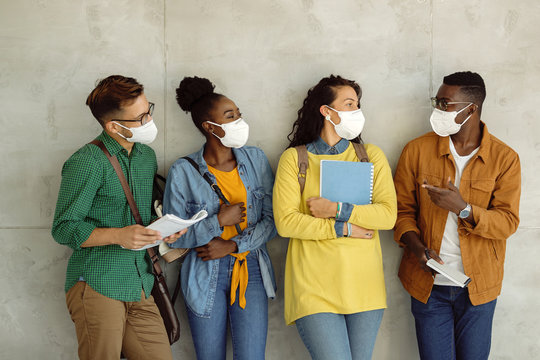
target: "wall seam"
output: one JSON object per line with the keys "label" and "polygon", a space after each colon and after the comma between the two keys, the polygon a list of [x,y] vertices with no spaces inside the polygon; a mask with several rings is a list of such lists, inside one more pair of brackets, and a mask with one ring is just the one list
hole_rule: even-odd
{"label": "wall seam", "polygon": [[168,106],[167,91],[168,67],[168,58],[167,43],[166,30],[167,26],[166,19],[167,14],[166,9],[166,4],[167,0],[163,0],[163,45],[164,67],[164,79],[163,77],[164,85],[163,91],[164,107],[163,111],[164,131],[163,156],[163,168],[162,173],[166,176],[167,152],[167,110]]}
{"label": "wall seam", "polygon": [[42,230],[51,229],[51,226],[43,227],[45,226],[10,226],[6,227],[0,227],[0,230]]}
{"label": "wall seam", "polygon": [[433,13],[434,5],[434,0],[430,0],[430,61],[429,65],[430,69],[429,80],[429,91],[428,98],[432,97],[433,95],[433,76],[434,78],[433,69],[434,46],[434,38],[433,34],[434,30]]}

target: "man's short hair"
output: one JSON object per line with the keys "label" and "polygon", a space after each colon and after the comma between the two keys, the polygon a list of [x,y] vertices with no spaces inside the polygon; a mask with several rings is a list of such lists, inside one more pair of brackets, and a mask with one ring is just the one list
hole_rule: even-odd
{"label": "man's short hair", "polygon": [[112,75],[99,81],[94,90],[89,95],[86,101],[86,105],[88,105],[93,115],[99,122],[104,127],[104,117],[112,112],[120,110],[127,103],[135,99],[143,93],[144,89],[143,85],[138,83],[136,79],[119,75]]}
{"label": "man's short hair", "polygon": [[443,83],[447,85],[460,87],[460,92],[467,97],[468,100],[474,103],[481,108],[486,96],[486,90],[484,81],[480,75],[473,72],[467,71],[465,72],[457,72],[447,76],[443,78]]}

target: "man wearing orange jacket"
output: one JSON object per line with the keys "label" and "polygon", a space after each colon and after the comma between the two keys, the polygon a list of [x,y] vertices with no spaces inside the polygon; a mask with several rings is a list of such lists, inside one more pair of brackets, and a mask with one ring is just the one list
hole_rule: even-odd
{"label": "man wearing orange jacket", "polygon": [[[480,120],[483,101],[486,95],[485,84],[480,75],[470,72],[458,72],[445,77],[436,97],[431,99],[434,109],[430,119],[433,131],[409,142],[404,148],[397,167],[394,180],[397,192],[398,216],[395,228],[395,240],[405,249],[399,271],[399,276],[404,287],[411,294],[411,309],[414,316],[419,350],[422,359],[487,359],[490,351],[492,323],[496,300],[501,291],[507,238],[516,231],[519,223],[519,204],[521,188],[520,161],[516,152],[488,132],[487,126]],[[425,264],[429,258],[467,275],[472,280],[467,287],[461,288],[440,274],[434,272]]]}

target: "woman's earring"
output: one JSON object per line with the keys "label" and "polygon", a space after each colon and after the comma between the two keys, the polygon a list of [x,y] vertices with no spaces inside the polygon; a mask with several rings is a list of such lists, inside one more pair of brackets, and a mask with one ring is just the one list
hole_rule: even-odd
{"label": "woman's earring", "polygon": [[326,115],[325,119],[330,121],[331,119],[330,115],[328,115],[330,114]]}

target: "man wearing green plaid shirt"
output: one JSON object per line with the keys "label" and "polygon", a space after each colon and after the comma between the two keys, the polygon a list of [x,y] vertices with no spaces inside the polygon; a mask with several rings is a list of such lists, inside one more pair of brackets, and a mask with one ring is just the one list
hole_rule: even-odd
{"label": "man wearing green plaid shirt", "polygon": [[[150,260],[145,251],[133,251],[161,239],[159,232],[137,225],[132,215],[119,179],[103,151],[97,145],[87,144],[72,155],[65,163],[62,170],[62,180],[51,234],[57,242],[74,249],[68,264],[65,287],[67,305],[76,329],[80,359],[119,359],[121,351],[130,359],[172,359],[168,338],[158,309],[150,295],[154,281]],[[132,78],[114,75],[101,80],[88,97],[87,104],[103,128],[103,132],[96,138],[102,141],[111,155],[117,157],[131,189],[144,224],[150,223],[152,219],[151,210],[153,179],[157,169],[156,154],[147,144],[153,141],[158,133],[152,117],[153,105],[147,101],[142,85]],[[165,242],[174,242],[183,232],[165,238]]]}

